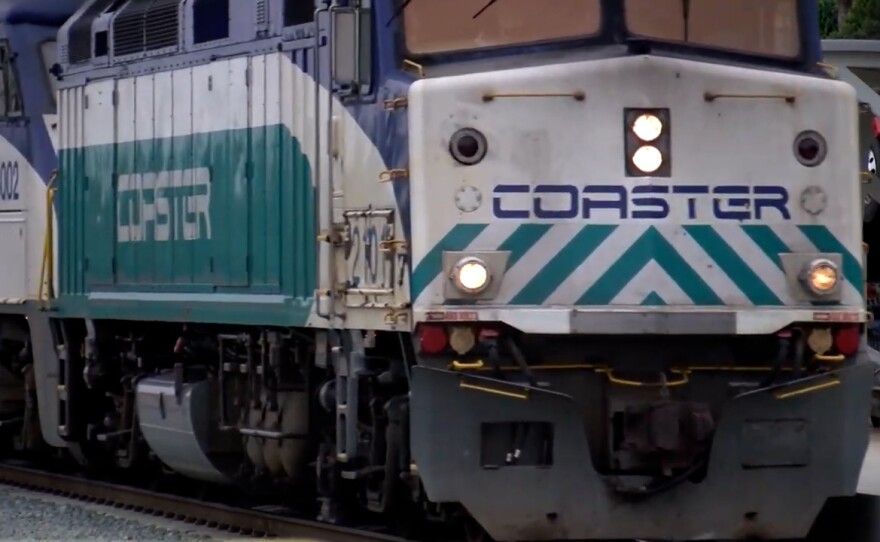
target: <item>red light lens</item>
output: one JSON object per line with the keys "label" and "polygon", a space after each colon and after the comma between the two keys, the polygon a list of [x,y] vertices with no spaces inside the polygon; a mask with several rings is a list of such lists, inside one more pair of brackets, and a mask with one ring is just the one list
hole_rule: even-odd
{"label": "red light lens", "polygon": [[437,354],[442,352],[448,345],[448,337],[443,326],[435,325],[421,325],[418,329],[417,334],[421,352],[428,354]]}
{"label": "red light lens", "polygon": [[859,326],[846,326],[835,329],[834,336],[834,344],[837,350],[842,354],[847,356],[855,354],[858,350],[861,340],[861,334]]}

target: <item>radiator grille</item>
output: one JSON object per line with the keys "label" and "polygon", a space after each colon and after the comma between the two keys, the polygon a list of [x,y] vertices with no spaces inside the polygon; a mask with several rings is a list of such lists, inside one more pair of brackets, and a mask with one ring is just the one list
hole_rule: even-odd
{"label": "radiator grille", "polygon": [[68,51],[68,58],[70,63],[74,64],[88,61],[92,56],[92,52],[93,43],[91,26],[95,18],[102,14],[115,0],[100,0],[89,7],[78,20],[71,25],[68,37],[69,44]]}
{"label": "radiator grille", "polygon": [[114,55],[121,56],[177,45],[179,37],[179,10],[180,0],[132,0],[122,10],[114,21],[114,34],[113,39]]}

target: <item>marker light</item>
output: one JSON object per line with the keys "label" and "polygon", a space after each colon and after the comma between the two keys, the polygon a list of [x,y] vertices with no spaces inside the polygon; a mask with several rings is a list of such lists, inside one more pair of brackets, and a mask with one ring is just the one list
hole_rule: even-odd
{"label": "marker light", "polygon": [[443,326],[430,324],[420,324],[417,329],[417,335],[421,352],[432,355],[441,353],[448,346],[448,337],[446,331]]}
{"label": "marker light", "polygon": [[478,258],[470,257],[460,260],[453,270],[452,278],[459,289],[466,293],[473,294],[480,293],[488,287],[491,278],[488,266]]}
{"label": "marker light", "polygon": [[839,279],[839,275],[837,267],[834,263],[828,260],[820,259],[812,262],[809,266],[805,277],[807,285],[815,294],[826,294],[832,291],[837,285]]}
{"label": "marker light", "polygon": [[655,146],[643,146],[634,153],[632,160],[633,164],[641,171],[648,174],[655,172],[663,165],[663,157],[661,152]]}
{"label": "marker light", "polygon": [[861,341],[861,331],[859,326],[855,325],[848,325],[850,326],[841,327],[835,330],[834,335],[834,345],[841,354],[849,356],[854,354],[858,351]]}
{"label": "marker light", "polygon": [[656,115],[650,114],[643,114],[636,118],[633,124],[633,131],[637,137],[646,142],[651,142],[655,140],[661,135],[663,128],[663,123]]}

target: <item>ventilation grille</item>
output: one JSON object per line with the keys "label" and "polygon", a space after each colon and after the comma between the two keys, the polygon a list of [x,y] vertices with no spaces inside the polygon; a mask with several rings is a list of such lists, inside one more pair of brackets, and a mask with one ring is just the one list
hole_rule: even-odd
{"label": "ventilation grille", "polygon": [[72,24],[68,35],[69,47],[68,51],[70,63],[74,64],[87,61],[92,57],[92,24],[95,18],[102,14],[106,8],[112,4],[115,0],[99,0],[88,7],[81,17]]}
{"label": "ventilation grille", "polygon": [[143,51],[145,42],[144,17],[153,0],[133,0],[123,8],[116,17],[113,24],[113,49],[114,55],[119,56],[131,54]]}
{"label": "ventilation grille", "polygon": [[145,33],[146,37],[146,50],[154,50],[177,45],[179,34],[179,10],[180,0],[155,0],[147,13]]}
{"label": "ventilation grille", "polygon": [[268,22],[268,17],[267,0],[257,0],[256,5],[256,23],[259,25],[266,25]]}
{"label": "ventilation grille", "polygon": [[123,56],[177,45],[179,36],[179,8],[180,0],[133,0],[119,13],[114,22],[114,34],[113,39],[114,55]]}

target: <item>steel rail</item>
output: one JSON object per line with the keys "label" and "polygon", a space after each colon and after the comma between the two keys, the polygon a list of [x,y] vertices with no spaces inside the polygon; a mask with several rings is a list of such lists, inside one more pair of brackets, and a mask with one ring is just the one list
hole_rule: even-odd
{"label": "steel rail", "polygon": [[0,464],[0,484],[17,487],[137,512],[207,527],[251,536],[327,540],[334,542],[364,542],[371,541],[404,542],[405,539],[385,534],[336,526],[313,521],[292,518],[259,511],[200,501],[193,499],[149,491],[137,488],[42,471],[30,468],[5,464]]}

